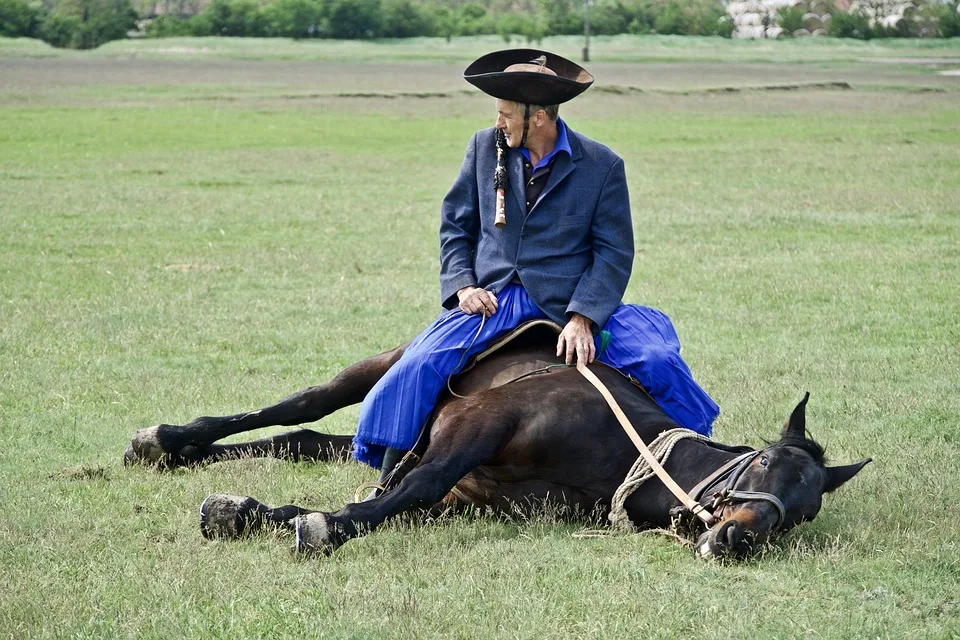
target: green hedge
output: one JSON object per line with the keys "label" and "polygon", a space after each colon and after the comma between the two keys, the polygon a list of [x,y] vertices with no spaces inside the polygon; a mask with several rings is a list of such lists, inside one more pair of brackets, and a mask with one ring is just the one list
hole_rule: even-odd
{"label": "green hedge", "polygon": [[39,8],[34,8],[24,0],[0,0],[0,36],[9,37],[37,37],[39,24],[42,17]]}
{"label": "green hedge", "polygon": [[13,37],[33,37],[40,38],[55,46],[85,49],[94,48],[107,41],[125,38],[128,31],[136,29],[137,15],[128,0],[61,0],[49,11],[42,5],[29,4],[23,0],[0,0],[0,36]]}

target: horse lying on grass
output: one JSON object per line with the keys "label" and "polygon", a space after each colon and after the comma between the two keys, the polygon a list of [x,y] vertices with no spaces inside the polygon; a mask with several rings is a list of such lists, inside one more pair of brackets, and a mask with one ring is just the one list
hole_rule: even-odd
{"label": "horse lying on grass", "polygon": [[[564,367],[554,353],[555,336],[545,339],[540,331],[529,331],[453,379],[450,392],[441,397],[422,441],[427,443],[418,465],[394,486],[377,497],[328,513],[288,505],[271,509],[251,498],[214,494],[201,507],[201,529],[206,537],[240,537],[267,525],[296,531],[296,552],[328,554],[351,539],[373,532],[382,522],[401,513],[474,506],[515,513],[518,505],[556,504],[571,513],[606,513],[617,490],[637,458],[637,452],[598,391],[575,369]],[[768,539],[818,515],[824,493],[831,492],[858,473],[871,459],[847,466],[826,467],[822,447],[806,436],[805,411],[808,395],[796,406],[777,441],[758,451],[697,439],[678,440],[664,467],[682,488],[692,488],[726,464],[730,467],[699,490],[694,498],[709,506],[719,522],[701,532],[694,547],[701,557],[744,556]],[[352,437],[324,434],[306,429],[242,444],[216,445],[217,439],[271,425],[291,426],[316,421],[338,409],[358,403],[404,351],[400,347],[349,366],[328,383],[300,391],[273,406],[234,416],[197,418],[183,427],[163,424],[138,431],[124,456],[125,461],[170,466],[202,463],[245,456],[273,456],[295,461],[343,459],[349,455]],[[611,391],[645,443],[677,427],[646,393],[617,371],[595,363],[589,367]],[[658,479],[642,483],[622,504],[630,521],[641,527],[667,527],[680,504]]]}

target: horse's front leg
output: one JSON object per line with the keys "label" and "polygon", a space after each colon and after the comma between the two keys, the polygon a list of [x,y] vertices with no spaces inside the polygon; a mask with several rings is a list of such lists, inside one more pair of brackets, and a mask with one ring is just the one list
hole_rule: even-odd
{"label": "horse's front leg", "polygon": [[271,508],[250,497],[225,494],[210,494],[202,503],[200,509],[200,525],[202,534],[206,539],[238,538],[246,536],[265,528],[295,530],[294,519],[314,512],[294,505],[287,505]]}
{"label": "horse's front leg", "polygon": [[316,421],[343,407],[359,403],[382,376],[402,355],[405,347],[399,347],[351,365],[325,384],[308,388],[295,393],[274,405],[254,411],[222,417],[200,417],[183,426],[163,424],[138,430],[124,455],[125,463],[140,463],[173,466],[192,463],[210,457],[211,445],[222,438],[255,429],[270,426],[291,426]]}
{"label": "horse's front leg", "polygon": [[[397,487],[375,499],[359,503],[349,504],[335,513],[314,512],[296,518],[296,552],[329,554],[349,540],[372,532],[387,519],[407,511],[425,511],[438,504],[464,475],[495,456],[513,432],[510,419],[495,410],[490,414],[490,405],[480,406],[473,396],[449,406],[442,411],[431,433],[431,442],[420,465],[407,475]],[[489,414],[478,420],[474,417],[482,414],[485,409]]]}

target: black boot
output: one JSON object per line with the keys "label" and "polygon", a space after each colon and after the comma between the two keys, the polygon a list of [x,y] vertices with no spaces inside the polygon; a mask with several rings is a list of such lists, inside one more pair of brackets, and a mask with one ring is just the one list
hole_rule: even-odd
{"label": "black boot", "polygon": [[[380,475],[376,483],[381,487],[384,487],[394,469],[406,453],[406,451],[387,447],[384,452]],[[382,489],[373,489],[364,500],[370,500],[375,498],[382,494]]]}

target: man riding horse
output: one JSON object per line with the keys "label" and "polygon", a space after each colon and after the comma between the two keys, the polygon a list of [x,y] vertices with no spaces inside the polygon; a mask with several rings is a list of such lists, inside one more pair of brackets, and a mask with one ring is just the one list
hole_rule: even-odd
{"label": "man riding horse", "polygon": [[707,436],[720,409],[694,380],[680,353],[680,342],[669,318],[657,309],[621,303],[634,260],[633,229],[623,160],[608,148],[572,130],[558,115],[559,105],[579,95],[593,83],[593,76],[575,63],[551,53],[528,49],[498,51],[479,58],[466,69],[464,79],[496,99],[496,126],[476,132],[470,140],[459,176],[442,203],[440,229],[441,299],[446,312],[414,340],[363,401],[353,452],[357,460],[382,469],[381,483],[416,440],[449,377],[469,358],[524,322],[546,318],[563,327],[557,342],[557,353],[568,363],[597,359],[638,380],[672,419],[682,426]]}
{"label": "man riding horse", "polygon": [[[705,438],[719,409],[696,384],[679,355],[679,343],[668,317],[654,309],[621,303],[633,259],[632,229],[622,160],[605,147],[571,130],[557,116],[557,105],[578,95],[592,83],[592,76],[571,61],[535,50],[518,50],[485,55],[466,69],[466,79],[497,98],[497,126],[474,134],[460,174],[443,204],[441,230],[441,292],[447,312],[413,342],[354,363],[325,383],[299,391],[271,406],[229,416],[201,416],[184,425],[161,424],[138,430],[124,455],[125,462],[174,466],[261,455],[297,460],[339,460],[351,447],[357,459],[385,469],[380,482],[388,489],[329,513],[288,504],[272,508],[247,496],[211,494],[200,505],[200,529],[207,538],[237,538],[267,527],[295,532],[297,553],[327,553],[402,513],[478,507],[512,514],[515,507],[551,503],[582,513],[608,514],[612,522],[665,527],[675,515],[694,514],[704,522],[695,546],[702,557],[743,556],[771,537],[817,516],[823,497],[857,474],[870,461],[828,468],[821,447],[805,435],[806,396],[796,407],[777,441],[760,450],[719,444]],[[245,443],[217,444],[223,438],[271,425],[303,425],[363,401],[357,437],[301,429]],[[528,320],[546,321],[560,333],[557,345],[523,338],[500,350],[486,349],[465,373],[461,365],[493,341]],[[389,474],[401,452],[413,446],[422,428],[423,436],[396,473]],[[640,449],[649,466],[640,466],[634,446]],[[657,467],[661,482],[644,482]],[[637,378],[650,394],[637,391]]]}

